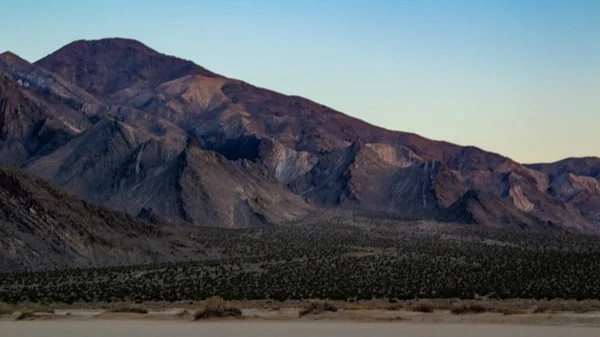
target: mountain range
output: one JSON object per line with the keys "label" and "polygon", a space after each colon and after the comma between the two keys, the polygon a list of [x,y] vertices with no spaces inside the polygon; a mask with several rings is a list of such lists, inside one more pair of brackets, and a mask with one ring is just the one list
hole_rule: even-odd
{"label": "mountain range", "polygon": [[217,74],[186,60],[162,54],[135,40],[113,38],[91,41],[83,40],[72,42],[33,64],[10,52],[0,54],[0,163],[18,168],[19,179],[43,179],[68,192],[69,198],[79,197],[106,212],[110,209],[127,218],[127,232],[146,226],[180,226],[252,227],[276,225],[332,209],[369,211],[373,214],[394,214],[412,218],[493,226],[544,229],[600,234],[600,158],[572,158],[549,164],[522,164],[503,156],[470,146],[466,147],[375,126],[301,97],[285,95]]}

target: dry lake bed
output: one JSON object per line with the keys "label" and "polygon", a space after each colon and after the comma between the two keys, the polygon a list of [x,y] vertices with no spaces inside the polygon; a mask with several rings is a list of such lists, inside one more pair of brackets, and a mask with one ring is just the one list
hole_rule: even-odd
{"label": "dry lake bed", "polygon": [[482,336],[491,337],[530,337],[534,336],[555,337],[563,336],[594,337],[600,336],[600,329],[592,327],[554,326],[504,325],[478,324],[420,324],[400,322],[381,323],[351,322],[288,322],[230,321],[193,323],[189,322],[143,321],[136,320],[122,321],[101,320],[97,321],[68,321],[52,320],[50,321],[0,322],[0,336],[5,337],[135,337],[187,337],[198,336],[289,337],[315,337],[319,336],[344,337],[385,337],[389,336],[458,337]]}

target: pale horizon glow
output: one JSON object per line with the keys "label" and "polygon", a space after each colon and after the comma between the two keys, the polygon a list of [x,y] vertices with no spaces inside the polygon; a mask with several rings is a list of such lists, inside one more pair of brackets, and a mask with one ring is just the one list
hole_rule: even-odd
{"label": "pale horizon glow", "polygon": [[161,52],[190,60],[214,72],[287,94],[302,96],[387,129],[417,133],[428,138],[479,147],[526,163],[555,161],[568,157],[600,156],[600,1],[586,0],[372,0],[308,0],[295,2],[283,0],[163,1],[146,0],[80,2],[61,0],[3,0],[0,17],[3,27],[0,37],[0,52],[9,50],[32,62],[75,40],[119,37],[135,39]]}

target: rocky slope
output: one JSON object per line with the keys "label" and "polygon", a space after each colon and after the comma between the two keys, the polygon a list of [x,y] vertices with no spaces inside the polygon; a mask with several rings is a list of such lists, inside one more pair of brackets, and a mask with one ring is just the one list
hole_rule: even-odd
{"label": "rocky slope", "polygon": [[185,236],[137,219],[127,214],[113,211],[85,202],[74,196],[59,190],[42,180],[8,167],[0,166],[0,272],[20,269],[50,269],[64,267],[76,267],[163,262],[202,257],[200,246]]}
{"label": "rocky slope", "polygon": [[[36,149],[18,152],[12,146],[5,162],[15,163],[91,201],[133,214],[143,213],[153,219],[223,226],[256,226],[302,217],[314,207],[360,209],[481,224],[549,228],[596,233],[600,232],[600,197],[594,165],[574,163],[566,166],[522,165],[508,158],[473,147],[464,147],[377,127],[300,97],[284,95],[215,74],[189,61],[161,54],[136,41],[120,39],[73,42],[33,64],[11,61],[3,68],[18,100],[47,101],[49,97],[62,97],[51,102],[82,118],[81,126],[50,149],[39,153]],[[48,113],[39,103],[23,110],[28,119],[43,120]],[[27,83],[48,83],[40,79],[51,78],[54,84],[21,86],[27,73]],[[5,136],[7,143],[18,142],[19,136]],[[77,99],[84,104],[66,104]],[[198,145],[190,148],[190,139]]]}

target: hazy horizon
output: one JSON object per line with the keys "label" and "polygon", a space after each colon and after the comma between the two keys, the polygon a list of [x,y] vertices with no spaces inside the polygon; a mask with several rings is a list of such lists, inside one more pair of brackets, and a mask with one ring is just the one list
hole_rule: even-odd
{"label": "hazy horizon", "polygon": [[75,40],[119,37],[135,39],[160,52],[188,59],[217,73],[287,94],[302,96],[387,129],[417,133],[428,138],[475,146],[527,163],[556,161],[567,157],[600,156],[600,133],[596,131],[600,119],[600,2],[580,0],[568,1],[465,0],[457,1],[308,1],[300,3],[281,1],[204,1],[176,0],[169,3],[133,0],[122,3],[113,0],[97,3],[55,1],[7,0],[0,15],[6,34],[0,35],[0,52],[11,51],[32,62]]}

